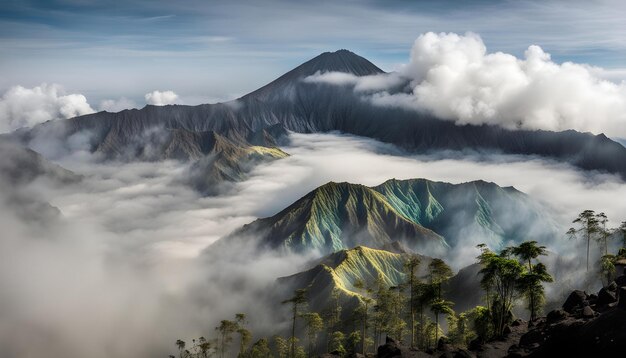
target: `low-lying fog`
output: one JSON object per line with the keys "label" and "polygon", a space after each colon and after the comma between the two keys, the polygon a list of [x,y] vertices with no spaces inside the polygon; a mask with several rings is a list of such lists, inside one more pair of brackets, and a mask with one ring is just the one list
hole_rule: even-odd
{"label": "low-lying fog", "polygon": [[[86,155],[67,157],[58,163],[86,177],[81,183],[55,190],[38,181],[23,189],[59,208],[63,214],[60,222],[41,227],[19,220],[6,200],[6,191],[0,191],[0,237],[0,346],[4,357],[57,356],[121,357],[166,356],[175,351],[175,338],[212,337],[218,321],[241,311],[248,313],[255,327],[273,329],[257,297],[274,278],[300,271],[302,259],[241,251],[232,257],[211,261],[196,259],[202,250],[222,236],[258,217],[272,215],[316,187],[330,181],[377,185],[388,179],[424,178],[455,183],[480,179],[494,182],[501,186],[513,186],[551,207],[557,220],[566,230],[575,216],[584,209],[604,210],[614,226],[626,218],[626,184],[613,175],[583,173],[567,165],[525,157],[473,155],[457,156],[409,156],[390,146],[366,139],[334,134],[291,134],[291,145],[283,149],[292,156],[256,168],[247,181],[237,184],[232,192],[216,197],[203,198],[177,180],[186,168],[177,162],[92,164]],[[569,257],[581,251],[563,235],[549,249]],[[455,268],[471,263],[475,255],[472,246],[464,261],[455,261]]]}

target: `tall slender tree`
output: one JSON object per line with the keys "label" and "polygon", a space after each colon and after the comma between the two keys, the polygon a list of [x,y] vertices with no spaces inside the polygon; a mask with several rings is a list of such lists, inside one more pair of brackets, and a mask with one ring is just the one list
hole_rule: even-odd
{"label": "tall slender tree", "polygon": [[237,327],[236,331],[240,337],[240,348],[239,352],[238,357],[245,357],[249,344],[252,339],[252,335],[250,331],[246,327],[247,322],[246,321],[246,315],[242,313],[236,313],[236,323]]}
{"label": "tall slender tree", "polygon": [[409,308],[410,332],[411,336],[410,343],[411,347],[415,347],[415,294],[414,296],[416,285],[418,282],[416,275],[416,271],[420,263],[420,258],[416,255],[411,255],[407,260],[404,265],[407,275],[407,284],[409,288],[409,293],[410,297],[408,302]]}
{"label": "tall slender tree", "polygon": [[543,282],[553,282],[552,277],[548,273],[544,265],[540,263],[534,265],[532,260],[536,260],[540,255],[548,255],[545,246],[541,246],[535,241],[526,241],[517,246],[509,248],[510,253],[518,257],[523,263],[528,265],[527,267],[528,271],[522,274],[520,278],[520,289],[526,297],[528,304],[528,308],[530,315],[530,321],[535,320],[544,300],[544,293]]}
{"label": "tall slender tree", "polygon": [[219,343],[220,355],[221,358],[224,358],[225,353],[228,348],[230,343],[233,340],[232,335],[238,328],[238,324],[234,321],[226,320],[222,320],[216,330],[219,331],[220,337],[218,343]]}
{"label": "tall slender tree", "polygon": [[570,228],[567,233],[572,238],[576,238],[578,233],[582,232],[587,244],[586,257],[586,262],[587,270],[588,272],[590,267],[589,265],[590,243],[597,233],[599,232],[600,228],[595,212],[592,210],[585,210],[578,215],[578,217],[572,222],[580,225],[580,229]]}
{"label": "tall slender tree", "polygon": [[307,300],[307,289],[296,289],[292,297],[282,302],[282,304],[292,304],[292,320],[291,344],[291,358],[295,358],[296,354],[296,339],[295,335],[296,327],[296,320],[300,312],[299,310],[302,305],[306,304]]}
{"label": "tall slender tree", "polygon": [[481,286],[487,291],[492,292],[493,297],[491,300],[491,310],[495,334],[498,336],[502,336],[511,316],[511,312],[513,304],[519,292],[519,284],[520,278],[525,270],[518,260],[510,258],[510,250],[503,250],[502,254],[497,254],[482,245],[481,249],[482,251],[477,260],[482,267],[480,271],[481,276]]}
{"label": "tall slender tree", "polygon": [[308,312],[301,315],[304,320],[305,324],[307,340],[308,340],[307,355],[310,358],[314,353],[317,342],[317,337],[320,331],[322,331],[324,327],[323,321],[321,317],[318,313],[314,312]]}
{"label": "tall slender tree", "polygon": [[622,243],[622,247],[626,248],[626,221],[623,221],[619,227],[618,230],[620,234],[621,232]]}

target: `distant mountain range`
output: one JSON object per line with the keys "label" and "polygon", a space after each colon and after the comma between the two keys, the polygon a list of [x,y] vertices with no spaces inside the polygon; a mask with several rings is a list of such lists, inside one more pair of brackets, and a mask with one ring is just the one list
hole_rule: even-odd
{"label": "distant mountain range", "polygon": [[556,227],[543,207],[512,187],[503,188],[493,183],[479,181],[457,184],[430,181],[425,179],[397,180],[393,179],[374,187],[345,183],[328,183],[314,190],[272,217],[259,219],[236,231],[224,240],[253,237],[262,246],[299,252],[310,251],[329,253],[357,246],[380,248],[397,240],[411,250],[442,254],[458,246],[464,247],[484,243],[495,249],[512,242],[519,242],[527,239],[546,240],[556,233]]}
{"label": "distant mountain range", "polygon": [[426,153],[439,150],[490,152],[533,155],[570,163],[583,169],[615,173],[626,179],[626,148],[602,135],[594,135],[570,130],[562,132],[519,130],[510,130],[488,125],[457,125],[450,121],[438,119],[428,114],[404,109],[377,106],[363,99],[349,87],[302,81],[309,75],[327,72],[343,72],[360,76],[380,74],[384,72],[367,60],[347,50],[324,53],[290,71],[269,84],[237,100],[225,103],[192,106],[174,105],[127,110],[116,113],[101,112],[64,120],[51,121],[13,134],[27,143],[42,139],[56,141],[59,146],[67,146],[75,136],[85,137],[86,148],[107,158],[153,159],[193,157],[206,152],[201,144],[206,133],[212,132],[242,146],[255,145],[274,147],[288,131],[304,133],[337,131],[372,138],[397,145],[412,152]]}

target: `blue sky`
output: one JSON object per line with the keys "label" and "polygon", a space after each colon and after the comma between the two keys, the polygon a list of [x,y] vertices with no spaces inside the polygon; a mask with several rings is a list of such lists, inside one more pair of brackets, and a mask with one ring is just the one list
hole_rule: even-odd
{"label": "blue sky", "polygon": [[346,48],[366,57],[384,69],[390,70],[407,61],[412,42],[423,32],[476,32],[483,38],[490,52],[503,51],[519,56],[532,44],[540,45],[556,62],[569,61],[587,63],[608,69],[607,77],[617,81],[626,78],[626,6],[620,1],[352,1],[299,2],[274,0],[268,1],[120,1],[102,0],[28,1],[3,0],[0,6],[0,91],[16,85],[31,87],[44,82],[61,84],[70,92],[85,93],[90,103],[124,97],[140,102],[144,94],[153,90],[174,90],[185,103],[193,104],[233,98],[253,90],[300,63],[324,51]]}

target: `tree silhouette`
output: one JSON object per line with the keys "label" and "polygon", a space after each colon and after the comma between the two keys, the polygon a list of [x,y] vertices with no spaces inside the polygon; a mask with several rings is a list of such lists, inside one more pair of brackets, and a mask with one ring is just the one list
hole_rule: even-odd
{"label": "tree silhouette", "polygon": [[294,296],[282,302],[282,304],[292,304],[292,329],[290,342],[291,344],[291,358],[295,358],[296,354],[296,345],[295,338],[296,320],[299,314],[299,308],[307,302],[307,289],[298,289],[294,291]]}
{"label": "tree silhouette", "polygon": [[220,357],[223,358],[228,347],[233,338],[232,339],[232,334],[239,328],[236,322],[228,320],[222,320],[219,326],[215,328],[219,332],[220,336],[220,342],[219,346],[220,352]]}
{"label": "tree silhouette", "polygon": [[179,350],[179,354],[180,358],[181,358],[185,357],[183,356],[186,344],[185,342],[179,339],[176,341],[176,345]]}
{"label": "tree silhouette", "polygon": [[571,238],[576,238],[578,233],[582,232],[586,240],[587,245],[586,256],[586,261],[587,271],[589,271],[589,263],[590,243],[594,236],[599,232],[600,228],[595,212],[592,210],[585,210],[578,215],[578,217],[572,222],[580,225],[580,229],[570,228],[567,233]]}
{"label": "tree silhouette", "polygon": [[410,323],[410,332],[411,336],[410,343],[411,347],[415,347],[415,302],[414,298],[415,286],[418,282],[416,275],[416,271],[420,263],[420,258],[416,255],[411,255],[405,263],[404,266],[407,273],[407,282],[409,289],[409,294],[410,296],[408,304],[409,304],[410,316],[409,315]]}

